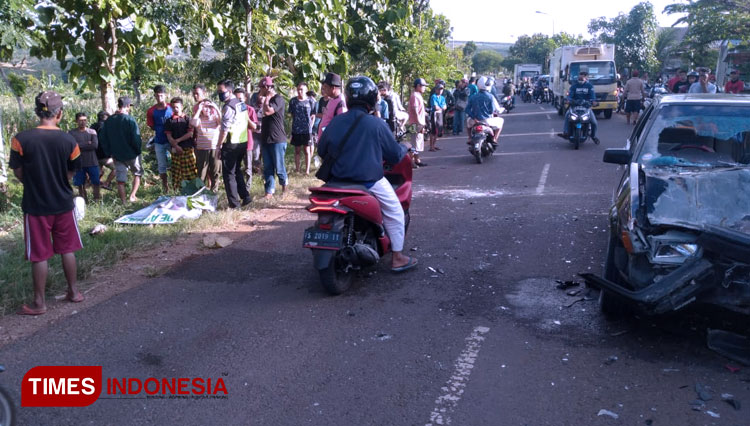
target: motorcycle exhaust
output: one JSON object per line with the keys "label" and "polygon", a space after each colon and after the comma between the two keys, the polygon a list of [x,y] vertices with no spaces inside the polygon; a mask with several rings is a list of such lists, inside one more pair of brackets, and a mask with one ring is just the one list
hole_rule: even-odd
{"label": "motorcycle exhaust", "polygon": [[368,245],[360,243],[357,243],[352,246],[348,246],[342,249],[339,254],[342,261],[357,267],[368,267],[373,266],[379,262],[380,257],[376,250]]}

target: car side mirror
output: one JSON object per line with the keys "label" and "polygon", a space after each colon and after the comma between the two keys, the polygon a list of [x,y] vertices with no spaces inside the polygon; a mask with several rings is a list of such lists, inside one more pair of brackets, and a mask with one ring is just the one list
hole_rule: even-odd
{"label": "car side mirror", "polygon": [[606,163],[618,164],[625,165],[630,163],[631,158],[631,154],[628,149],[618,148],[611,148],[604,151],[603,161]]}

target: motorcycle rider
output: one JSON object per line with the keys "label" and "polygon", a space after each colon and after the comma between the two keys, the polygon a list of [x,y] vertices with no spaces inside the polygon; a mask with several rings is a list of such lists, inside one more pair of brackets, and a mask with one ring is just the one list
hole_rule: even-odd
{"label": "motorcycle rider", "polygon": [[[578,99],[589,100],[592,104],[596,104],[596,99],[593,85],[587,81],[588,75],[588,69],[585,67],[581,67],[577,81],[570,87],[569,93],[567,100],[569,104]],[[598,124],[594,112],[590,113],[591,137],[595,144],[599,144],[600,140],[596,136]],[[570,134],[569,127],[570,126],[569,121],[570,112],[569,110],[565,117],[563,132],[556,135],[567,140]]]}
{"label": "motorcycle rider", "polygon": [[392,186],[384,176],[382,163],[398,164],[406,154],[406,149],[397,143],[386,123],[370,114],[374,110],[378,95],[378,88],[370,78],[361,76],[350,78],[345,87],[345,96],[349,111],[333,118],[322,135],[319,144],[319,155],[324,158],[329,150],[339,145],[353,123],[361,116],[356,129],[351,133],[345,149],[340,154],[332,168],[330,181],[345,182],[352,182],[365,186],[379,201],[385,229],[391,241],[392,255],[391,268],[392,272],[402,272],[417,266],[417,259],[403,254],[405,230],[405,218],[403,209]]}
{"label": "motorcycle rider", "polygon": [[494,84],[494,79],[490,77],[481,76],[477,83],[479,91],[475,96],[470,97],[466,111],[469,120],[467,120],[470,129],[475,122],[483,122],[490,126],[493,130],[493,144],[497,147],[497,140],[502,129],[504,121],[502,117],[494,117],[493,113],[501,113],[501,109],[495,97],[490,93],[490,89]]}

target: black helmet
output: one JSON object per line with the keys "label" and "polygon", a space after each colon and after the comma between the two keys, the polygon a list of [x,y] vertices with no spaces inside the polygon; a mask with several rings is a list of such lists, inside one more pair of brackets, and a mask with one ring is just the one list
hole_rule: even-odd
{"label": "black helmet", "polygon": [[692,71],[687,74],[688,77],[693,77],[697,78],[699,77],[699,73],[695,71]]}
{"label": "black helmet", "polygon": [[346,102],[347,106],[350,108],[357,105],[365,106],[369,111],[374,109],[377,101],[378,93],[378,88],[370,78],[365,76],[357,76],[352,78],[347,82],[345,90]]}

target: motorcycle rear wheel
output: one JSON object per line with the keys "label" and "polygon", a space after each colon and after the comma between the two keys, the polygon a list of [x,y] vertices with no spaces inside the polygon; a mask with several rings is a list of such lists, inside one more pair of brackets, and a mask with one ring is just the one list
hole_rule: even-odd
{"label": "motorcycle rear wheel", "polygon": [[351,286],[353,282],[355,271],[350,269],[348,272],[337,270],[336,265],[336,256],[332,256],[329,266],[319,271],[321,283],[328,293],[332,295],[339,295],[347,291]]}
{"label": "motorcycle rear wheel", "polygon": [[477,163],[480,164],[482,164],[483,160],[481,153],[481,149],[479,150],[475,150],[474,153],[475,158]]}

